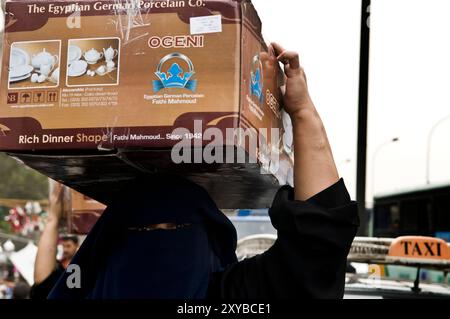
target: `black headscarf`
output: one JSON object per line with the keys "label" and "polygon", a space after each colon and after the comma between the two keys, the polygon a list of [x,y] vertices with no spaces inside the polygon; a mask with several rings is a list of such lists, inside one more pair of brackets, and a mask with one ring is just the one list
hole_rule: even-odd
{"label": "black headscarf", "polygon": [[[237,241],[236,231],[232,223],[218,208],[203,188],[183,178],[169,175],[146,175],[135,180],[125,187],[122,193],[106,210],[86,239],[72,261],[81,271],[81,289],[71,289],[66,285],[71,273],[67,272],[62,276],[50,294],[48,299],[75,299],[79,298],[106,299],[201,299],[206,297],[210,276],[236,262],[235,252]],[[169,224],[176,225],[178,229],[166,230],[152,230],[151,226],[158,224]]]}

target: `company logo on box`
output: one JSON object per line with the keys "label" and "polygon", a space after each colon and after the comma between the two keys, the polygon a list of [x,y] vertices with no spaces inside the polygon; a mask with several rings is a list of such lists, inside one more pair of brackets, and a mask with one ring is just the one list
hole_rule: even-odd
{"label": "company logo on box", "polygon": [[253,64],[253,69],[251,72],[251,76],[250,89],[251,95],[257,97],[258,101],[262,102],[264,97],[263,94],[262,72],[262,67],[259,55],[255,55],[252,62]]}
{"label": "company logo on box", "polygon": [[[162,58],[158,65],[157,70],[155,73],[159,80],[153,81],[153,90],[155,93],[160,91],[166,88],[183,88],[195,92],[197,88],[198,81],[193,79],[192,79],[195,74],[194,66],[192,62],[186,55],[179,53],[172,53]],[[179,63],[175,62],[177,60],[181,60],[185,62],[188,66],[188,70],[186,73],[182,68]],[[162,71],[165,65],[170,63],[173,62],[166,73]]]}

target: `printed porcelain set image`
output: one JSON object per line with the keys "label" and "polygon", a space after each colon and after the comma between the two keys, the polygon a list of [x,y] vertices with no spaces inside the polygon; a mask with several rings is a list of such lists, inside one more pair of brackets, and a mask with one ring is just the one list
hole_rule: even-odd
{"label": "printed porcelain set image", "polygon": [[[68,53],[68,64],[67,75],[70,77],[77,77],[85,75],[93,77],[94,75],[103,76],[115,70],[116,68],[116,64],[113,60],[119,55],[119,51],[111,46],[107,48],[103,48],[101,52],[100,52],[93,48],[83,53],[81,48],[75,45],[70,45]],[[93,70],[89,69],[89,65],[95,65],[103,61],[105,62]]]}
{"label": "printed porcelain set image", "polygon": [[[12,44],[11,48],[9,64],[9,84],[11,88],[34,88],[54,87],[59,85],[60,76],[61,50],[61,41],[57,40],[43,41],[17,42]],[[97,76],[99,77],[96,84],[108,84],[118,75],[111,75],[109,80],[100,80],[100,78],[118,69],[118,65],[119,50],[116,48],[119,44],[118,40],[101,38],[102,39],[87,39],[69,40],[67,54],[67,79],[71,79],[80,78],[84,76],[91,78]],[[83,85],[83,83],[78,81],[76,83],[68,80],[68,85]],[[85,84],[92,84],[92,80],[88,80]]]}
{"label": "printed porcelain set image", "polygon": [[57,85],[59,81],[59,57],[48,52],[47,52],[45,48],[40,52],[32,56],[26,51],[16,47],[11,48],[11,55],[9,67],[9,82],[13,83],[25,80],[30,79],[32,83],[42,83],[46,81],[49,81]]}

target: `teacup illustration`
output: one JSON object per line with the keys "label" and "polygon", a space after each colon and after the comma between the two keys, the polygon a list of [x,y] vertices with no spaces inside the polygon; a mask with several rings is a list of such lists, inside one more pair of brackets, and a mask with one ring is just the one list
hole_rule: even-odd
{"label": "teacup illustration", "polygon": [[55,83],[59,83],[60,69],[61,68],[58,68],[54,70],[50,77],[50,81],[54,82]]}

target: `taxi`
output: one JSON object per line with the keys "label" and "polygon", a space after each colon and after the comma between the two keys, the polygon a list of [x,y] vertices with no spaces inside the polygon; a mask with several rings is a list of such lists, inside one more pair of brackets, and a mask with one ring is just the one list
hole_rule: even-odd
{"label": "taxi", "polygon": [[[450,247],[448,243],[441,239],[429,237],[413,236],[406,236],[395,239],[373,238],[356,238],[352,246],[348,257],[349,267],[356,271],[347,274],[346,281],[346,293],[345,297],[351,299],[356,298],[381,299],[400,298],[404,299],[421,298],[450,298],[449,274],[450,270]],[[413,281],[406,278],[393,278],[386,273],[389,268],[401,267],[415,271],[415,277]],[[424,274],[431,271],[442,273],[442,279],[440,283],[424,279]]]}
{"label": "taxi", "polygon": [[[348,259],[348,272],[346,276],[345,299],[429,299],[450,299],[450,293],[450,245],[442,239],[417,236],[407,236],[394,239],[382,238],[356,238],[352,245]],[[277,236],[272,234],[262,234],[247,237],[239,240],[236,252],[239,260],[250,258],[265,252],[275,243]],[[400,278],[394,278],[388,275],[388,268],[397,266],[406,268],[415,273],[414,279]],[[423,275],[428,271],[433,271],[441,274],[442,279],[440,283],[424,280]]]}

